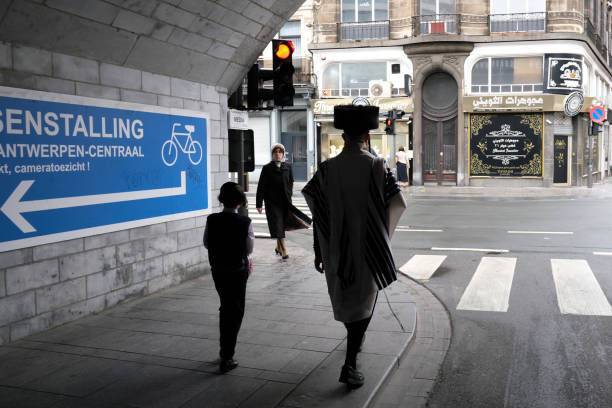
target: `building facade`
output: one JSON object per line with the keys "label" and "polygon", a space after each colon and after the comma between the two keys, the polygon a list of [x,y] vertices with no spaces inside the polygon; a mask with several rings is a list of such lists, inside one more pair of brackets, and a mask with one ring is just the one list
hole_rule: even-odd
{"label": "building facade", "polygon": [[[329,124],[334,105],[351,102],[355,97],[364,97],[381,108],[381,127],[372,132],[373,148],[393,165],[393,153],[400,145],[409,147],[412,155],[412,180],[415,185],[434,183],[464,186],[522,186],[585,185],[591,180],[597,182],[609,176],[612,152],[607,121],[592,136],[589,112],[593,106],[600,106],[605,118],[611,103],[610,9],[607,2],[596,0],[561,1],[557,0],[322,0],[314,3],[314,36],[310,46],[317,83],[318,97],[312,103],[318,138],[319,159],[331,158],[341,146],[340,134]],[[398,123],[394,135],[385,135],[383,117],[389,109],[403,109],[406,113]]]}

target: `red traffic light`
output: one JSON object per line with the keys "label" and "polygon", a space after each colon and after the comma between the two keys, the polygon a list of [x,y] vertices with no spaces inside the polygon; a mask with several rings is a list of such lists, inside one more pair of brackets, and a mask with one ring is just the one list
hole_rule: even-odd
{"label": "red traffic light", "polygon": [[391,126],[393,123],[391,119],[387,118],[386,121],[386,126]]}
{"label": "red traffic light", "polygon": [[279,43],[275,52],[276,57],[283,60],[289,58],[293,53],[295,49],[295,48],[294,44],[290,41],[284,41],[280,43]]}

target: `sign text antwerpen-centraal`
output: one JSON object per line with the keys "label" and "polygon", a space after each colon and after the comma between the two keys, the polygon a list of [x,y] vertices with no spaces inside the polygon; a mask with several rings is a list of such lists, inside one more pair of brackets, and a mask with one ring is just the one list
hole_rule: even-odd
{"label": "sign text antwerpen-centraal", "polygon": [[206,213],[209,209],[208,162],[208,116],[203,113],[13,89],[0,87],[0,251],[96,234]]}

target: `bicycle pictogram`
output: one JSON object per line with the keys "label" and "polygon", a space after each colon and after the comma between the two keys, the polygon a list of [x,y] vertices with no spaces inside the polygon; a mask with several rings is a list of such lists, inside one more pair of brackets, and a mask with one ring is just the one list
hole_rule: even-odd
{"label": "bicycle pictogram", "polygon": [[203,151],[200,142],[192,139],[192,134],[195,130],[194,125],[184,125],[185,132],[180,132],[175,128],[182,125],[179,123],[174,123],[173,125],[171,138],[162,144],[162,159],[167,166],[173,166],[178,158],[178,149],[188,155],[190,162],[194,165],[199,164],[202,159],[202,155]]}

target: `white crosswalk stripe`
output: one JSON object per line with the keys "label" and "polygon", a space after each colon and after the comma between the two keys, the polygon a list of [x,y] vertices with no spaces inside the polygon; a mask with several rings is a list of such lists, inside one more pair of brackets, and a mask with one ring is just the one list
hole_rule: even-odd
{"label": "white crosswalk stripe", "polygon": [[[269,237],[266,214],[264,204],[262,214],[258,213],[255,206],[256,196],[255,192],[251,193],[246,193],[249,206],[249,217],[251,218],[255,234],[260,237]],[[292,204],[306,215],[312,218],[312,214],[303,197],[296,197],[294,196],[292,200]]]}
{"label": "white crosswalk stripe", "polygon": [[469,284],[463,294],[457,306],[458,310],[490,311],[497,312],[507,312],[509,305],[509,299],[516,263],[516,258],[502,257],[483,257]]}
{"label": "white crosswalk stripe", "polygon": [[431,277],[447,257],[446,255],[415,255],[399,269],[401,272],[417,280],[429,280]]}
{"label": "white crosswalk stripe", "polygon": [[[609,300],[586,259],[550,259],[559,313],[564,314],[594,316],[612,316],[612,307]],[[500,312],[505,312],[509,310],[510,295],[516,271],[517,257],[485,257],[481,258],[479,263],[457,305],[457,310]],[[420,254],[413,256],[399,268],[399,272],[421,281],[436,281],[436,273],[440,267],[447,259],[447,255],[426,255]],[[550,273],[545,266],[541,265],[541,272]]]}
{"label": "white crosswalk stripe", "polygon": [[552,272],[556,290],[559,308],[562,314],[588,315],[605,316],[612,316],[612,308],[596,279],[586,260],[578,259],[551,259]]}

